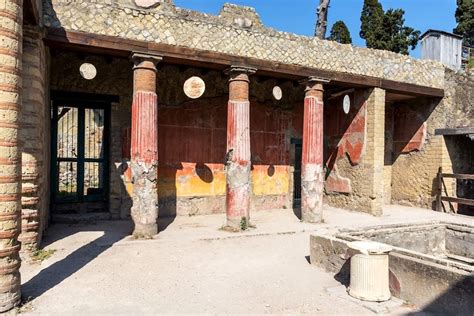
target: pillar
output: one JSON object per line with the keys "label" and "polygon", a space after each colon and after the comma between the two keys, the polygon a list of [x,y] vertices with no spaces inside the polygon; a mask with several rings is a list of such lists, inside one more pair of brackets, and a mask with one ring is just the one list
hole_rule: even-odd
{"label": "pillar", "polygon": [[232,230],[242,230],[248,227],[250,218],[251,178],[250,126],[249,76],[257,71],[253,68],[232,66],[227,72],[229,76],[229,96],[227,122],[227,144],[226,167],[226,182],[227,186],[226,195],[226,205],[227,227]]}
{"label": "pillar", "polygon": [[321,223],[323,219],[323,204],[324,182],[323,153],[323,85],[329,81],[319,78],[311,77],[303,81],[306,87],[305,91],[304,110],[303,135],[301,182],[301,215],[303,221],[311,223]]}
{"label": "pillar", "polygon": [[369,205],[361,205],[372,214],[378,216],[382,215],[382,211],[384,203],[384,172],[385,134],[385,90],[378,88],[374,88],[369,91],[367,100],[366,133],[366,153],[363,159],[363,163],[367,166],[367,172],[365,175],[368,185],[368,191],[369,199],[367,199]]}
{"label": "pillar", "polygon": [[156,89],[156,74],[157,70],[156,65],[161,61],[162,57],[138,53],[134,53],[132,57],[134,64],[134,91],[132,109],[131,140],[131,165],[134,189],[133,190],[133,204],[131,213],[135,226],[133,235],[138,238],[151,238],[158,233],[158,192],[157,188],[158,166],[158,107]]}
{"label": "pillar", "polygon": [[20,301],[20,275],[19,270],[20,264],[18,235],[20,230],[21,200],[20,192],[21,188],[21,159],[18,147],[18,135],[19,113],[21,106],[21,93],[22,81],[21,77],[22,39],[22,7],[23,1],[13,0],[2,0],[0,4],[0,312],[8,311],[18,305]]}
{"label": "pillar", "polygon": [[31,26],[24,26],[23,31],[23,55],[22,72],[23,84],[21,118],[19,136],[21,146],[22,164],[22,218],[21,233],[19,239],[22,245],[21,252],[27,254],[36,250],[44,228],[47,224],[47,216],[49,189],[47,178],[49,174],[49,141],[48,124],[50,113],[49,105],[47,107],[45,86],[46,74],[46,56],[41,29]]}

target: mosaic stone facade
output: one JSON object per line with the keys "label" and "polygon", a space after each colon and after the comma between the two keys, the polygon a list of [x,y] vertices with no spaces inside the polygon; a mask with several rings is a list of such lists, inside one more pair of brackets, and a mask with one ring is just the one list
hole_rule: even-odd
{"label": "mosaic stone facade", "polygon": [[44,0],[44,22],[46,26],[74,31],[113,36],[129,39],[174,45],[200,50],[216,52],[280,63],[308,67],[328,71],[375,77],[438,88],[442,88],[444,84],[444,67],[438,62],[419,60],[390,52],[343,45],[334,42],[277,31],[264,27],[257,13],[251,8],[226,4],[218,16],[210,15],[175,7],[170,1],[163,1],[148,9],[140,8],[131,0],[93,0],[87,1],[55,0]]}

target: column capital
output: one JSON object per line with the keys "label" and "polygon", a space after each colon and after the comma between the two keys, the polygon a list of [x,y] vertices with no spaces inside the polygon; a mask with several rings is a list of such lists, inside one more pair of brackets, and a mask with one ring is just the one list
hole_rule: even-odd
{"label": "column capital", "polygon": [[313,88],[317,85],[321,85],[321,89],[324,84],[328,84],[330,81],[331,80],[326,78],[314,76],[310,76],[310,77],[301,80],[298,82],[302,85],[305,85],[307,89],[309,89]]}
{"label": "column capital", "polygon": [[300,84],[304,85],[307,96],[311,96],[313,94],[318,92],[320,93],[324,92],[324,86],[322,85],[329,83],[330,81],[329,79],[315,76],[310,76],[310,77],[300,80]]}
{"label": "column capital", "polygon": [[252,67],[232,65],[224,71],[225,74],[230,76],[232,78],[229,80],[243,80],[242,76],[240,75],[246,75],[246,77],[247,77],[256,73],[257,69]]}
{"label": "column capital", "polygon": [[[157,64],[161,62],[163,58],[162,56],[158,55],[139,52],[133,52],[131,56],[132,62],[133,60],[134,65],[133,69],[144,68],[148,69],[152,68],[156,69]],[[148,65],[145,65],[145,62],[148,62]],[[149,63],[153,63],[150,66]]]}

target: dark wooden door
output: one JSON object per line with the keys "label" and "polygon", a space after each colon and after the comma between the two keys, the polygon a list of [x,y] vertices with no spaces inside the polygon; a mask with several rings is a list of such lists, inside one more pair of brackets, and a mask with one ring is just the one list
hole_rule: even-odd
{"label": "dark wooden door", "polygon": [[52,214],[107,212],[108,189],[109,119],[110,102],[96,98],[61,93],[53,96],[52,101],[52,204]]}

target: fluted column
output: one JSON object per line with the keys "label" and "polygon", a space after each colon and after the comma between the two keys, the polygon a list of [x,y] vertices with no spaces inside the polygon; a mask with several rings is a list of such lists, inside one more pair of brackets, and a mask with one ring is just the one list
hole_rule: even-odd
{"label": "fluted column", "polygon": [[249,76],[257,71],[252,68],[234,66],[227,70],[229,77],[229,95],[227,125],[227,144],[226,167],[226,181],[227,185],[226,196],[226,205],[227,227],[232,230],[238,230],[245,229],[249,224],[250,217],[251,177],[250,126]]}
{"label": "fluted column", "polygon": [[140,238],[151,238],[158,233],[158,192],[157,188],[158,158],[158,107],[156,89],[156,74],[157,70],[156,65],[161,61],[162,57],[138,53],[134,53],[132,57],[134,64],[134,92],[132,108],[131,147],[131,166],[134,186],[133,195],[132,217],[135,225],[133,236]]}
{"label": "fluted column", "polygon": [[21,92],[22,82],[21,75],[22,43],[22,34],[23,0],[1,0],[0,5],[0,312],[8,311],[18,305],[20,301],[20,275],[19,271],[20,263],[19,253],[20,245],[17,239],[20,231],[21,201],[21,165],[20,152],[18,148],[18,135],[19,113],[21,105]]}
{"label": "fluted column", "polygon": [[303,138],[302,157],[302,176],[301,193],[301,212],[303,221],[313,223],[320,223],[323,219],[323,204],[324,182],[323,153],[323,89],[323,84],[329,81],[319,78],[311,77],[303,82],[306,87],[305,93],[304,108]]}

